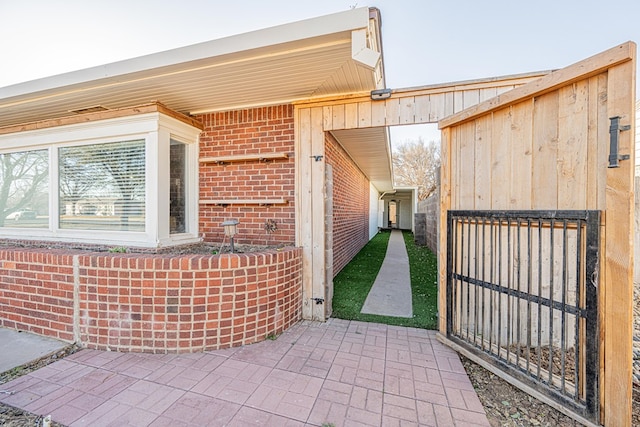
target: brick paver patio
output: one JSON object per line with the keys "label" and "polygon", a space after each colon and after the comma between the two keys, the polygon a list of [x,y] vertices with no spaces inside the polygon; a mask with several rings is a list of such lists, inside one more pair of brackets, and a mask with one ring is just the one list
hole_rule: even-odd
{"label": "brick paver patio", "polygon": [[301,321],[276,339],[239,348],[195,354],[171,355],[139,354],[84,350],[1,386],[14,394],[0,394],[0,401],[43,415],[51,414],[54,421],[70,426],[323,426],[489,426],[485,413],[456,353],[436,340],[434,331],[334,319],[324,323]]}

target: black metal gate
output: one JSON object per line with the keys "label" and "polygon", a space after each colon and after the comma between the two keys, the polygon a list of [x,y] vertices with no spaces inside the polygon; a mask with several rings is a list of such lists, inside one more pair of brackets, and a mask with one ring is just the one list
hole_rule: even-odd
{"label": "black metal gate", "polygon": [[448,211],[447,270],[447,335],[450,340],[527,385],[548,396],[577,414],[595,422],[599,422],[599,362],[598,291],[599,229],[600,211]]}

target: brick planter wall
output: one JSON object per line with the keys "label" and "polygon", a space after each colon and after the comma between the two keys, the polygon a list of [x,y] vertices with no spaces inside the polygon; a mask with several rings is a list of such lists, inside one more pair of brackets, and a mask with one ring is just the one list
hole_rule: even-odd
{"label": "brick planter wall", "polygon": [[[200,157],[248,156],[263,153],[286,153],[288,158],[262,162],[258,160],[236,161],[224,164],[200,163],[200,199],[246,199],[285,199],[287,204],[261,206],[256,204],[200,205],[200,231],[207,242],[222,242],[223,234],[220,224],[227,219],[236,219],[240,221],[236,242],[240,243],[260,245],[291,244],[295,243],[295,175],[294,142],[294,110],[292,105],[275,106],[204,114],[196,117],[204,124],[205,128],[200,137]],[[266,220],[276,221],[277,230],[271,234],[265,231]]]}
{"label": "brick planter wall", "polygon": [[325,147],[328,164],[332,165],[333,171],[333,271],[334,277],[362,248],[369,241],[369,182],[366,177],[345,151],[329,133],[325,141]]}
{"label": "brick planter wall", "polygon": [[301,319],[301,249],[294,248],[256,253],[207,256],[197,255],[166,256],[142,254],[109,254],[16,248],[0,250],[0,326],[37,333],[71,342],[76,341],[89,348],[139,352],[189,352],[218,349],[248,344],[263,340],[268,336],[280,333]]}

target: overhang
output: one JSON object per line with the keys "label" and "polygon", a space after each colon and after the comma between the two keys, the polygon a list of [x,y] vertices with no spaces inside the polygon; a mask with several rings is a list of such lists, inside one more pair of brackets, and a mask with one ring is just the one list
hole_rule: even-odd
{"label": "overhang", "polygon": [[176,111],[189,115],[206,112],[288,103],[305,100],[365,93],[384,86],[378,9],[359,8],[343,12],[247,33],[69,73],[0,88],[0,127],[67,116],[73,112],[90,109],[115,109],[157,101]]}
{"label": "overhang", "polygon": [[365,175],[380,193],[393,190],[393,176],[391,154],[391,150],[388,127],[373,127],[369,128],[331,131],[332,135],[336,138]]}

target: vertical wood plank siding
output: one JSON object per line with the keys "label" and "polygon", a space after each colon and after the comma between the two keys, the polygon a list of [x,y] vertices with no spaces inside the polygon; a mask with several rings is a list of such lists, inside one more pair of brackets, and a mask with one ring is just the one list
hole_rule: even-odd
{"label": "vertical wood plank siding", "polygon": [[[635,43],[629,42],[614,48],[461,112],[440,122],[443,132],[441,182],[441,209],[444,216],[448,210],[531,210],[594,209],[603,211],[600,276],[598,285],[601,292],[601,331],[603,355],[601,398],[604,425],[629,426],[631,412],[633,249],[634,175],[635,71]],[[607,168],[609,152],[609,117],[621,116],[621,125],[632,125],[631,131],[620,132],[620,154],[629,154],[632,159],[620,161],[620,168]],[[441,237],[440,266],[440,294],[446,294],[446,239]],[[446,333],[446,311],[441,299],[440,312],[441,332]],[[446,228],[439,231],[446,236]],[[440,224],[446,227],[444,217]]]}

